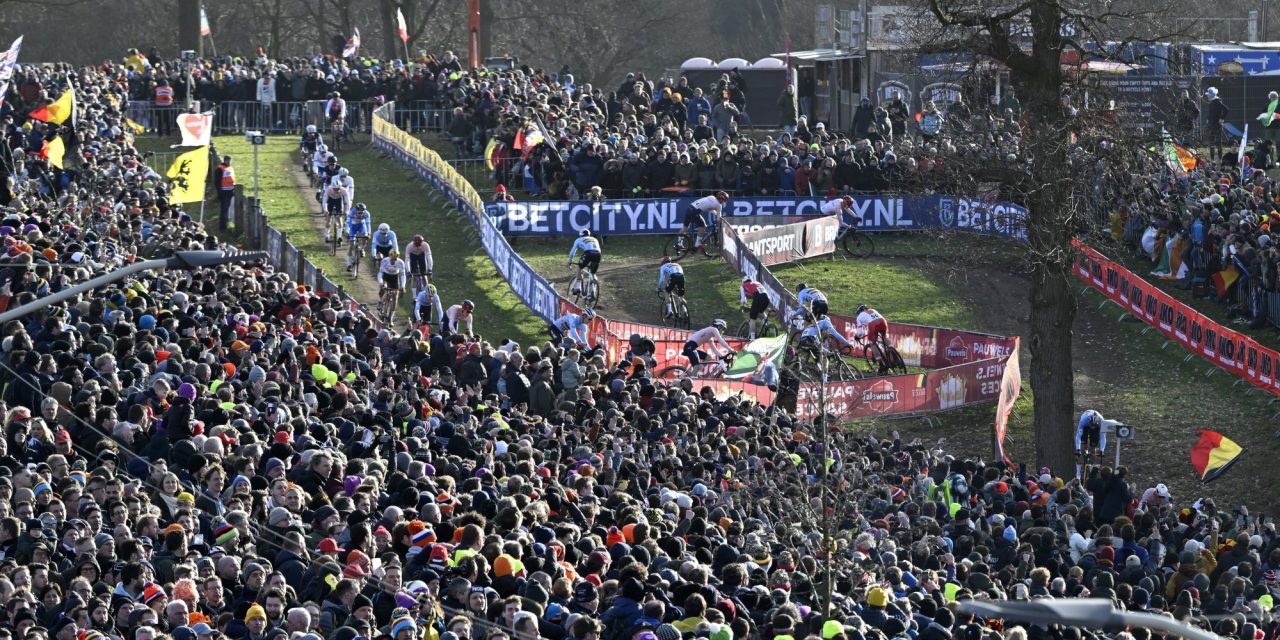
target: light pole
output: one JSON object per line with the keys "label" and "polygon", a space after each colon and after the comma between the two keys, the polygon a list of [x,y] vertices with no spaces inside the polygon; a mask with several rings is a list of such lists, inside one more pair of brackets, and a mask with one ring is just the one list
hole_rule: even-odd
{"label": "light pole", "polygon": [[960,602],[959,609],[961,613],[990,618],[1000,618],[1044,626],[1054,624],[1097,629],[1108,627],[1143,627],[1176,635],[1189,640],[1223,640],[1220,636],[1164,616],[1148,613],[1116,610],[1107,600],[1093,599],[1075,599],[1071,600],[1039,600],[1024,602],[988,602],[970,601]]}
{"label": "light pole", "polygon": [[45,308],[73,297],[113,283],[135,274],[150,271],[161,271],[171,269],[191,269],[264,259],[268,256],[264,251],[243,252],[233,251],[180,251],[167,258],[137,262],[50,295],[43,297],[0,314],[0,324],[23,317],[37,310]]}

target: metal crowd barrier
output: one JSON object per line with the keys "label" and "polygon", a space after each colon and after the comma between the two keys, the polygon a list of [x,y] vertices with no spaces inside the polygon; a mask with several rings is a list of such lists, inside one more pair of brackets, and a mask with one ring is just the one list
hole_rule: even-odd
{"label": "metal crowd barrier", "polygon": [[[299,133],[310,123],[324,131],[328,126],[324,106],[327,100],[289,101],[262,103],[255,101],[218,101],[200,100],[199,111],[213,113],[214,133],[221,135],[242,133],[251,129],[269,133]],[[163,108],[150,101],[129,101],[126,107],[126,116],[145,129],[145,134],[177,135],[176,117],[186,109],[180,104]],[[417,124],[416,131],[441,131],[447,128],[449,110],[430,107],[432,103],[421,102],[422,107],[405,113],[406,121]],[[374,101],[347,101],[347,124],[357,132],[370,134],[372,123],[372,112],[376,105]]]}

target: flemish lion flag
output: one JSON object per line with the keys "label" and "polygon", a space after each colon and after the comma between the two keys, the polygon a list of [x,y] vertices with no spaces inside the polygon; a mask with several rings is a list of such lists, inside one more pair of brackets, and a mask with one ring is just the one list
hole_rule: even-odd
{"label": "flemish lion flag", "polygon": [[172,184],[170,203],[177,204],[199,202],[203,201],[206,181],[209,171],[209,151],[207,146],[202,146],[178,156],[167,172]]}
{"label": "flemish lion flag", "polygon": [[499,144],[496,138],[491,137],[484,152],[484,156],[486,167],[491,172],[495,167],[497,163],[496,159],[499,149]]}
{"label": "flemish lion flag", "polygon": [[30,118],[50,123],[61,124],[73,117],[75,108],[75,97],[74,88],[68,89],[56,102],[35,109],[29,114]]}
{"label": "flemish lion flag", "polygon": [[1207,483],[1220,477],[1237,461],[1244,451],[1238,444],[1216,432],[1202,429],[1200,433],[1200,439],[1190,452],[1191,461],[1202,483]]}

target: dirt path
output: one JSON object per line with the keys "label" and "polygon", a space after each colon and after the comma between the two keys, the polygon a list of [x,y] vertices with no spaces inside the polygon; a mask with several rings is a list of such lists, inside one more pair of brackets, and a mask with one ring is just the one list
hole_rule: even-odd
{"label": "dirt path", "polygon": [[[336,268],[329,270],[334,274],[333,279],[344,288],[347,293],[360,302],[367,305],[373,305],[377,303],[378,287],[367,258],[362,267],[359,278],[354,278],[342,268],[345,263],[345,247],[340,247],[335,258],[339,263]],[[289,174],[298,187],[306,196],[310,225],[318,236],[322,238],[325,231],[325,217],[322,213],[321,204],[313,197],[314,191],[304,170],[300,166],[290,165]]]}

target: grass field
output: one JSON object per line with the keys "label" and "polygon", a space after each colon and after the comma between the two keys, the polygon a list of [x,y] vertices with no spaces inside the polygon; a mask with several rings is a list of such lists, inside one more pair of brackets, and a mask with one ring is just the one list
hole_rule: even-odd
{"label": "grass field", "polygon": [[[1093,408],[1138,427],[1138,439],[1124,444],[1123,459],[1140,485],[1166,481],[1178,497],[1197,495],[1273,510],[1280,502],[1264,488],[1280,482],[1280,468],[1267,462],[1276,450],[1269,398],[1233,384],[1235,379],[1198,360],[1183,363],[1186,353],[1135,322],[1116,322],[1121,310],[1094,293],[1084,292],[1077,321],[1074,377],[1078,410]],[[775,271],[788,286],[802,281],[826,289],[836,310],[850,310],[862,301],[876,307],[894,320],[1014,335],[1026,330],[1026,279],[1016,247],[998,240],[961,235],[876,235],[877,257],[864,261],[817,259]],[[541,324],[512,296],[476,243],[471,225],[421,188],[420,181],[397,163],[365,147],[339,154],[356,179],[358,199],[369,204],[376,222],[388,222],[403,239],[420,231],[431,241],[436,263],[436,282],[448,302],[467,296],[478,303],[478,328],[492,337],[513,337],[528,345],[540,340]],[[658,319],[658,298],[654,292],[663,239],[651,237],[605,239],[601,312],[606,317],[652,322]],[[312,257],[323,246],[310,205],[294,174],[296,161],[292,139],[273,140],[262,150],[263,204],[272,221]],[[989,457],[994,404],[941,413],[928,421],[916,418],[858,423],[853,428],[885,434],[892,428],[930,443],[942,438],[951,453]],[[737,325],[737,279],[718,262],[698,257],[684,260],[689,286],[689,300],[696,325],[720,316]],[[1186,456],[1200,428],[1216,428],[1251,450],[1223,480],[1198,488]],[[572,273],[565,266],[569,240],[517,239],[514,249],[563,292]],[[1009,451],[1019,461],[1033,457],[1030,391],[1026,383],[1010,424]],[[243,158],[252,157],[242,140],[227,139],[222,149]],[[350,289],[356,297],[368,296],[373,283],[363,275]],[[1031,370],[1030,354],[1024,345],[1023,372]],[[337,266],[322,252],[317,262],[332,269]],[[242,182],[248,172],[241,163]]]}

